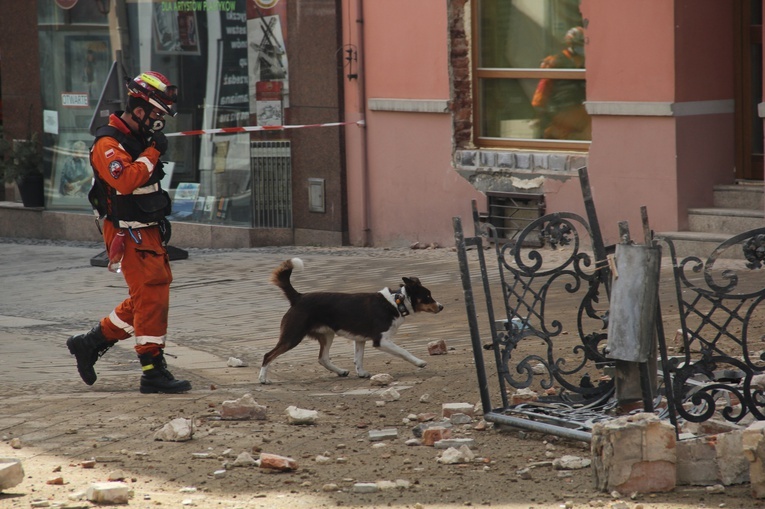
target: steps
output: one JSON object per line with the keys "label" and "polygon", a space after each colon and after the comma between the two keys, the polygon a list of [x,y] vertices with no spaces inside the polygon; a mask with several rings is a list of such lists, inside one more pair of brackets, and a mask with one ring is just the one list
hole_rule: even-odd
{"label": "steps", "polygon": [[714,206],[710,208],[692,208],[688,210],[689,231],[669,232],[659,232],[658,235],[671,239],[676,249],[676,255],[679,259],[692,255],[706,258],[719,244],[732,236],[745,231],[765,226],[765,206],[763,202],[763,182],[746,181],[731,185],[723,185],[715,186],[713,193]]}

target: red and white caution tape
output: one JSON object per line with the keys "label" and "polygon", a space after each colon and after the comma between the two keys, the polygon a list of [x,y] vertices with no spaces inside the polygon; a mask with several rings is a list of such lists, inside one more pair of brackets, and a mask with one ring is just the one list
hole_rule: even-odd
{"label": "red and white caution tape", "polygon": [[261,126],[252,126],[234,127],[202,130],[184,131],[166,134],[167,137],[188,136],[196,136],[208,134],[227,134],[262,131],[277,131],[291,129],[311,128],[322,127],[333,127],[349,125],[355,125],[364,126],[364,120],[360,120],[355,122],[341,122],[317,124],[295,125]]}

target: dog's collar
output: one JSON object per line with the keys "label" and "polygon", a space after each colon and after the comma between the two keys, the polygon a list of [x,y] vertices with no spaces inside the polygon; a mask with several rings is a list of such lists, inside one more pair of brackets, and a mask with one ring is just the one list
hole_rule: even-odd
{"label": "dog's collar", "polygon": [[407,307],[408,298],[405,292],[405,288],[403,287],[397,292],[393,293],[386,287],[379,292],[396,308],[402,317],[410,314],[411,312],[408,306]]}

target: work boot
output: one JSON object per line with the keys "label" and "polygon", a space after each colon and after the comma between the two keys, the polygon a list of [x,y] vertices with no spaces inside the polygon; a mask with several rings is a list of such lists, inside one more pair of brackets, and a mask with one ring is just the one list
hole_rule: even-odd
{"label": "work boot", "polygon": [[103,334],[99,323],[88,332],[70,337],[66,343],[71,354],[75,356],[77,363],[77,369],[83,381],[88,385],[92,385],[96,382],[97,377],[94,366],[97,361],[116,341],[108,341]]}
{"label": "work boot", "polygon": [[158,355],[144,354],[138,356],[142,366],[143,372],[140,383],[140,392],[145,394],[150,393],[166,393],[170,394],[181,393],[191,390],[191,385],[189,381],[183,380],[177,380],[167,369],[167,365],[162,350]]}

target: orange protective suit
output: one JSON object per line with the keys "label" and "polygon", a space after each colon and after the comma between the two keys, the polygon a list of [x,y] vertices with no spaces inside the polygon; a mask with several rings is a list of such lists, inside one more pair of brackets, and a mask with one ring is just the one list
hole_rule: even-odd
{"label": "orange protective suit", "polygon": [[[546,79],[539,80],[531,103],[538,114],[538,121],[539,131],[536,136],[547,139],[576,140],[591,140],[591,120],[583,104],[585,97],[585,80]],[[539,67],[549,69],[584,69],[584,56],[575,53],[568,47],[559,54],[546,57]]]}
{"label": "orange protective suit", "polygon": [[[164,346],[166,337],[169,306],[169,288],[173,280],[168,257],[157,222],[142,223],[135,221],[114,221],[108,211],[103,226],[103,237],[108,250],[120,230],[126,231],[124,255],[121,264],[121,271],[129,288],[129,296],[108,315],[100,321],[102,332],[108,341],[122,340],[135,335],[137,354],[158,355]],[[160,154],[153,146],[146,147],[135,160],[118,140],[108,135],[97,139],[91,151],[91,163],[99,178],[111,191],[119,195],[144,194],[159,188],[158,184],[146,185],[157,166]],[[131,138],[130,130],[119,117],[119,112],[110,116],[109,124]],[[106,210],[112,211],[109,203]]]}

